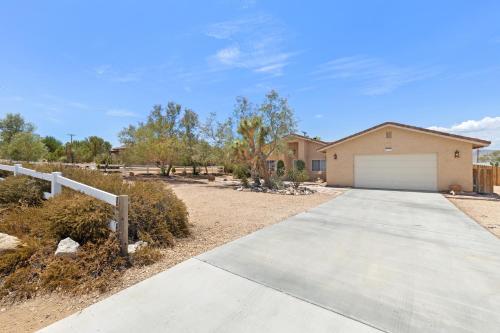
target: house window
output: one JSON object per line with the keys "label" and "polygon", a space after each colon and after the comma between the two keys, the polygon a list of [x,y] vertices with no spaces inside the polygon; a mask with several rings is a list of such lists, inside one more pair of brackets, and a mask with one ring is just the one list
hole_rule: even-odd
{"label": "house window", "polygon": [[312,171],[326,171],[326,160],[312,160]]}
{"label": "house window", "polygon": [[390,139],[391,137],[392,139],[392,132],[390,131],[386,131],[386,138]]}
{"label": "house window", "polygon": [[276,171],[276,161],[274,160],[267,160],[266,162],[268,171]]}

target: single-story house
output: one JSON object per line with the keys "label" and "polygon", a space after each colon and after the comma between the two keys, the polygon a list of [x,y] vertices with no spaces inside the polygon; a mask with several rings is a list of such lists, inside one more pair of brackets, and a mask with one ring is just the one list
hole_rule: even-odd
{"label": "single-story house", "polygon": [[346,186],[364,188],[399,189],[435,191],[447,191],[451,185],[459,185],[465,191],[473,191],[472,150],[490,145],[489,141],[392,122],[386,122],[322,146],[317,151],[323,153],[326,161],[326,180],[329,185]]}

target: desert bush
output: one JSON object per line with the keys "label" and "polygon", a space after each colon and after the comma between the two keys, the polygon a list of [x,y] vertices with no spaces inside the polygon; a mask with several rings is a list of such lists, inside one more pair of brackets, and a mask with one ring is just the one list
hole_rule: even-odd
{"label": "desert bush", "polygon": [[283,181],[281,177],[277,175],[272,175],[270,178],[271,185],[273,189],[282,189],[284,186]]}
{"label": "desert bush", "polygon": [[0,204],[18,204],[22,206],[36,206],[41,204],[43,199],[43,192],[39,183],[32,178],[21,176],[11,176],[0,182]]}
{"label": "desert bush", "polygon": [[243,187],[248,188],[249,186],[249,182],[247,177],[245,176],[240,179],[240,180]]}
{"label": "desert bush", "polygon": [[300,183],[308,180],[309,176],[306,170],[305,170],[292,169],[288,171],[287,175],[288,181],[289,179],[292,183],[293,187],[297,189],[300,185]]}
{"label": "desert bush", "polygon": [[6,178],[13,175],[13,173],[8,171],[2,170],[0,170],[0,178]]}
{"label": "desert bush", "polygon": [[188,225],[188,215],[186,205],[169,189],[165,188],[163,184],[150,182],[137,182],[129,188],[127,194],[131,197],[129,213],[129,238],[134,240],[141,239],[155,246],[164,245],[174,245],[173,236],[178,237],[184,237],[189,234]]}
{"label": "desert bush", "polygon": [[246,166],[239,165],[235,165],[233,169],[233,177],[239,179],[247,178],[251,176],[249,168]]}
{"label": "desert bush", "polygon": [[108,237],[110,233],[109,222],[113,216],[113,210],[109,205],[85,195],[81,194],[71,194],[58,196],[50,200],[42,207],[48,227],[48,230],[55,239],[60,240],[68,237],[82,244],[88,242],[97,242]]}
{"label": "desert bush", "polygon": [[150,265],[156,262],[163,257],[163,255],[159,249],[150,247],[148,246],[147,246],[139,248],[135,253],[131,255],[131,260],[134,266],[145,266]]}

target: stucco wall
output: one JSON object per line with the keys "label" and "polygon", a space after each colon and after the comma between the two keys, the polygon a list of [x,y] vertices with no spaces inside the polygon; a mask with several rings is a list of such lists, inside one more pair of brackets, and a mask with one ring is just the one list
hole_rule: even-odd
{"label": "stucco wall", "polygon": [[[438,177],[437,182],[439,191],[446,191],[451,184],[460,184],[464,191],[472,191],[473,187],[472,172],[472,144],[456,140],[404,129],[392,126],[386,126],[375,131],[341,143],[326,150],[327,170],[327,181],[328,185],[354,186],[354,154],[414,154],[437,153],[438,159]],[[386,139],[386,131],[392,131],[392,139]],[[460,158],[455,158],[455,150],[460,151]],[[391,147],[392,151],[386,152],[385,147]],[[337,159],[332,158],[337,153]]]}

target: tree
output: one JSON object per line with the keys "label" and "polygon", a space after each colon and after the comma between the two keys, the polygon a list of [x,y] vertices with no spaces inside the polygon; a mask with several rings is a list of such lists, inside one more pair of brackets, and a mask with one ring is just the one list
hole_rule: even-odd
{"label": "tree", "polygon": [[500,163],[500,150],[497,150],[490,152],[487,154],[479,157],[479,161],[489,163],[494,166],[498,166]]}
{"label": "tree", "polygon": [[46,148],[39,136],[30,132],[17,132],[14,136],[10,138],[10,142],[7,146],[6,151],[7,156],[12,160],[21,161],[37,161],[43,157],[47,152]]}
{"label": "tree", "polygon": [[42,141],[46,148],[47,152],[46,157],[48,161],[57,161],[61,159],[65,154],[65,150],[63,145],[61,141],[57,140],[55,137],[51,136],[47,136],[42,139]]}
{"label": "tree", "polygon": [[208,142],[212,149],[213,160],[212,163],[221,164],[227,168],[232,168],[234,163],[232,146],[235,138],[233,132],[233,120],[231,117],[222,122],[216,120],[216,113],[210,113],[205,122],[200,127],[200,132],[204,140]]}
{"label": "tree", "polygon": [[199,120],[198,116],[193,110],[189,109],[185,109],[184,114],[180,121],[181,136],[183,145],[183,158],[186,165],[191,165],[193,169],[193,175],[197,174],[196,173],[196,161],[193,157],[195,152],[195,146],[198,140],[198,136]]}
{"label": "tree", "polygon": [[32,133],[35,129],[33,124],[25,121],[23,117],[19,113],[17,114],[7,113],[4,119],[0,119],[0,141],[5,144],[9,144],[15,135],[19,133],[25,132]]}
{"label": "tree", "polygon": [[286,142],[284,138],[289,134],[295,131],[296,123],[293,110],[289,107],[287,99],[280,97],[276,91],[272,90],[267,94],[263,103],[256,108],[244,98],[237,99],[237,104],[235,110],[235,118],[239,120],[238,131],[239,137],[233,147],[236,156],[250,166],[253,177],[259,176],[263,178],[267,186],[271,186],[269,169],[266,166],[266,161],[271,155],[286,152]]}
{"label": "tree", "polygon": [[207,141],[203,140],[199,140],[196,145],[194,151],[193,160],[197,163],[201,165],[205,168],[205,173],[208,174],[208,165],[213,164],[216,158],[215,148],[210,145]]}
{"label": "tree", "polygon": [[124,156],[124,160],[129,163],[133,162],[138,163],[156,163],[160,166],[162,175],[169,176],[173,163],[178,160],[180,152],[180,143],[178,139],[179,129],[179,117],[181,110],[181,105],[171,102],[164,108],[160,105],[155,105],[149,115],[146,123],[139,122],[137,126],[130,126],[122,130],[119,135],[120,141],[127,146]]}

